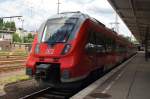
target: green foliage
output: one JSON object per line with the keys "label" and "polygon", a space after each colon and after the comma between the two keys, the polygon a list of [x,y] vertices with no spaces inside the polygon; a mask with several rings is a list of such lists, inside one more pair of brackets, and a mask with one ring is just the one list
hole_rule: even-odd
{"label": "green foliage", "polygon": [[3,19],[0,19],[0,30],[4,29],[3,28]]}
{"label": "green foliage", "polygon": [[14,33],[13,36],[13,42],[21,42],[22,41],[18,34]]}
{"label": "green foliage", "polygon": [[5,30],[16,31],[16,27],[15,22],[11,21],[11,22],[6,21],[8,22],[4,22],[3,19],[0,19],[0,30]]}
{"label": "green foliage", "polygon": [[24,43],[31,43],[33,41],[34,37],[34,34],[33,36],[30,32],[28,35],[29,36],[24,37],[23,40]]}
{"label": "green foliage", "polygon": [[7,22],[9,21],[6,22],[2,25],[4,25],[4,30],[16,31],[16,29],[15,22]]}
{"label": "green foliage", "polygon": [[10,22],[10,27],[11,31],[16,31],[16,27],[15,22]]}

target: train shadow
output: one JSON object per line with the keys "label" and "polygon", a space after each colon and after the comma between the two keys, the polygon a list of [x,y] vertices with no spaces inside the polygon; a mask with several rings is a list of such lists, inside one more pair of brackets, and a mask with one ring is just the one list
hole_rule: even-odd
{"label": "train shadow", "polygon": [[0,99],[17,99],[26,95],[34,92],[38,90],[42,90],[40,89],[45,87],[44,86],[40,86],[35,80],[29,80],[25,81],[22,81],[15,83],[6,84],[3,89],[5,91],[1,94]]}

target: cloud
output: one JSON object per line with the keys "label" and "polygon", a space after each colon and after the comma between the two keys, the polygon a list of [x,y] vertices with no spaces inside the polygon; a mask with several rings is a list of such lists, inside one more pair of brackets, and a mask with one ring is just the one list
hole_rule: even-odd
{"label": "cloud", "polygon": [[[57,13],[57,0],[0,0],[0,7],[1,11],[0,12],[0,16],[10,16],[19,15],[23,16],[24,22],[24,28],[27,30],[37,30],[41,23],[49,17]],[[75,11],[80,11],[89,15],[95,18],[106,25],[106,26],[110,26],[110,22],[114,22],[115,18],[115,12],[106,0],[60,0],[60,12]],[[125,35],[130,33],[121,20],[119,18],[119,22],[121,23],[120,27],[120,31],[124,33],[126,30],[127,32]],[[21,27],[22,26],[22,22],[21,21],[17,19],[12,19],[17,23],[17,27]]]}
{"label": "cloud", "polygon": [[[10,0],[0,0],[0,3],[5,3],[3,2],[12,1]],[[14,1],[16,0],[12,0]]]}
{"label": "cloud", "polygon": [[87,8],[87,10],[94,14],[113,14],[115,12],[110,9],[106,8],[102,8],[95,6]]}
{"label": "cloud", "polygon": [[73,2],[79,4],[84,4],[94,2],[96,0],[71,0],[73,1],[69,0],[65,0],[65,2]]}
{"label": "cloud", "polygon": [[[23,16],[24,21],[24,25],[25,29],[30,30],[36,30],[38,27],[43,21],[44,20],[48,17],[54,14],[55,13],[54,11],[56,4],[57,3],[52,0],[48,0],[45,2],[44,2],[41,0],[16,0],[14,1],[10,0],[6,0],[8,1],[2,2],[0,4],[0,10],[1,8],[0,15],[1,17],[8,16],[14,16],[19,15]],[[14,19],[12,20],[15,20],[17,22],[17,26],[20,27],[21,27],[21,25],[19,21],[20,20]]]}

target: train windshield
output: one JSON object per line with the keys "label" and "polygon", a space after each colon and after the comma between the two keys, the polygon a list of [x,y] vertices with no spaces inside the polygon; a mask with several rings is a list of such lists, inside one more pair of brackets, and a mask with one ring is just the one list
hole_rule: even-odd
{"label": "train windshield", "polygon": [[73,31],[76,23],[77,22],[77,18],[68,18],[70,19],[66,18],[67,19],[63,18],[58,18],[60,19],[56,18],[58,19],[49,19],[46,24],[44,28],[42,38],[42,42],[53,43],[66,42]]}

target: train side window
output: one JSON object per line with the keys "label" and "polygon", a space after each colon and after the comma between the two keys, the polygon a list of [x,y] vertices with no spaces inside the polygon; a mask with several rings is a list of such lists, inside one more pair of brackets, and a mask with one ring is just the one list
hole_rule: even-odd
{"label": "train side window", "polygon": [[116,47],[116,52],[119,53],[120,51],[120,47],[118,43]]}
{"label": "train side window", "polygon": [[126,48],[122,45],[119,44],[117,47],[117,51],[118,53],[122,53],[126,52]]}
{"label": "train side window", "polygon": [[113,46],[113,42],[112,38],[108,37],[105,39],[106,47],[106,52],[110,53],[111,52],[113,51],[113,47],[111,46]]}
{"label": "train side window", "polygon": [[112,42],[112,51],[115,52],[116,52],[116,46],[117,48],[116,41],[114,39]]}
{"label": "train side window", "polygon": [[85,46],[86,51],[89,53],[95,53],[96,51],[96,46],[95,33],[94,32],[90,32],[89,35],[87,43]]}
{"label": "train side window", "polygon": [[100,33],[96,33],[96,43],[97,51],[95,52],[100,53],[105,53],[106,49],[105,40],[105,36]]}

